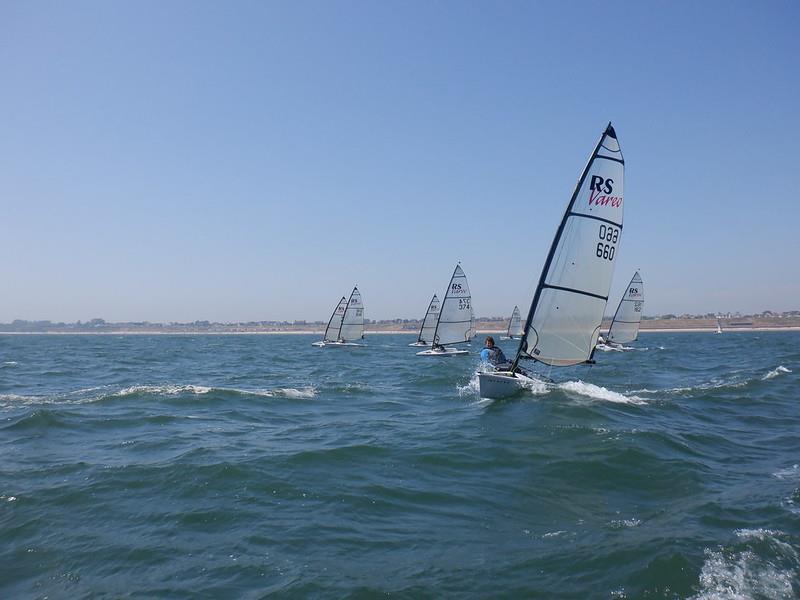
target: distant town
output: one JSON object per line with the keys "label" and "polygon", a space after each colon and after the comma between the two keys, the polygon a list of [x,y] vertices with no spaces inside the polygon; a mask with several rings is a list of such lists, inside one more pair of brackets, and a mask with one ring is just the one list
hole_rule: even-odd
{"label": "distant town", "polygon": [[[159,323],[144,321],[108,322],[100,317],[83,322],[65,323],[64,322],[16,320],[10,323],[0,323],[0,333],[218,333],[322,333],[327,323],[322,321],[256,321],[224,323],[205,321]],[[777,312],[767,311],[755,314],[725,313],[721,314],[709,313],[700,315],[684,314],[668,314],[642,317],[641,330],[715,329],[718,321],[723,329],[776,329],[800,327],[800,310]],[[414,319],[398,319],[374,320],[366,319],[366,332],[386,333],[397,332],[413,333],[419,330],[422,321]],[[506,329],[508,317],[477,317],[476,326],[479,331],[490,332],[502,331]],[[612,317],[608,315],[604,320],[604,327],[608,327]]]}

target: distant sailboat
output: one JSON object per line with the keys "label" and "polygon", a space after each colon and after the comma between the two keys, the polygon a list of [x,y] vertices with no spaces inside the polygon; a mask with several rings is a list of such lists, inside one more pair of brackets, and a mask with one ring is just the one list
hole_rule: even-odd
{"label": "distant sailboat", "polygon": [[519,307],[515,305],[508,325],[506,339],[513,339],[521,337],[523,333],[521,318]]}
{"label": "distant sailboat", "polygon": [[464,272],[459,263],[454,270],[438,316],[432,338],[432,348],[416,353],[421,356],[447,356],[467,354],[469,351],[446,346],[452,344],[469,342],[471,338],[475,335],[474,320],[471,303],[471,293]]}
{"label": "distant sailboat", "polygon": [[612,347],[635,341],[638,337],[644,299],[643,283],[638,270],[631,280],[626,291],[621,299],[605,339],[605,344]]}
{"label": "distant sailboat", "polygon": [[721,323],[719,318],[717,318],[717,328],[715,332],[715,334],[722,334],[722,332]]}
{"label": "distant sailboat", "polygon": [[363,345],[353,342],[364,338],[364,315],[362,299],[358,288],[354,287],[349,299],[342,297],[332,315],[322,340],[311,344],[318,347],[333,346],[358,346]]}
{"label": "distant sailboat", "polygon": [[[510,370],[479,373],[480,396],[487,398],[502,398],[512,395],[534,379],[520,367],[520,361],[526,358],[552,366],[567,366],[585,363],[590,359],[597,341],[613,275],[614,261],[621,235],[623,216],[623,186],[624,162],[615,131],[609,123],[589,158],[570,200],[550,248],[529,310],[516,356]],[[526,256],[521,253],[518,257],[521,267]]]}
{"label": "distant sailboat", "polygon": [[420,331],[417,341],[408,345],[413,346],[430,346],[432,342],[438,319],[440,307],[440,303],[436,294],[434,294],[427,309]]}

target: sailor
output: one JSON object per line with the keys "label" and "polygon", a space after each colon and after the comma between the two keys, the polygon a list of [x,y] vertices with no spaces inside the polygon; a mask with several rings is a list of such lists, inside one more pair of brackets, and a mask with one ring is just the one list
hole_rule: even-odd
{"label": "sailor", "polygon": [[510,364],[508,360],[501,349],[494,344],[494,340],[492,336],[487,336],[485,340],[485,348],[481,351],[480,356],[482,361],[490,364],[495,367],[504,366]]}

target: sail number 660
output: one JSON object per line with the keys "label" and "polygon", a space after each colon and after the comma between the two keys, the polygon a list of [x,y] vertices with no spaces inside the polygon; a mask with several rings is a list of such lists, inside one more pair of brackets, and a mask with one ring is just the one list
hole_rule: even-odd
{"label": "sail number 660", "polygon": [[599,230],[599,239],[603,240],[597,244],[596,251],[596,256],[608,260],[613,260],[615,252],[615,243],[618,241],[620,229],[602,224]]}

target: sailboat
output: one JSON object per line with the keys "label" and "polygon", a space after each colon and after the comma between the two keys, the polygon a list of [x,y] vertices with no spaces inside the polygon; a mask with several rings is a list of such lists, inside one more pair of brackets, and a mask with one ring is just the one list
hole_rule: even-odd
{"label": "sailboat", "polygon": [[334,346],[362,346],[352,340],[364,339],[364,317],[363,304],[360,292],[355,286],[348,300],[343,296],[337,305],[326,328],[323,340],[311,344],[319,347]]}
{"label": "sailboat", "polygon": [[440,301],[435,293],[431,300],[427,310],[416,342],[409,344],[411,346],[430,346],[432,341],[438,319],[440,307]]}
{"label": "sailboat", "polygon": [[474,320],[471,303],[471,295],[465,274],[459,263],[453,273],[440,309],[431,341],[433,348],[416,353],[420,356],[448,356],[468,354],[467,350],[455,348],[447,345],[468,342],[475,335]]}
{"label": "sailboat", "polygon": [[520,366],[521,359],[529,359],[551,366],[567,366],[581,364],[590,360],[597,341],[613,275],[614,263],[621,234],[623,217],[624,161],[615,131],[610,122],[592,152],[569,201],[548,253],[526,319],[516,356],[509,370],[479,373],[480,396],[486,398],[503,398],[511,395],[534,381],[533,375]]}
{"label": "sailboat", "polygon": [[611,348],[618,348],[623,344],[635,341],[638,337],[644,299],[643,290],[643,283],[638,270],[631,280],[618,306],[608,332],[605,337],[604,344]]}
{"label": "sailboat", "polygon": [[515,305],[507,329],[507,335],[502,339],[513,339],[521,337],[523,332],[520,312],[519,307]]}
{"label": "sailboat", "polygon": [[719,318],[717,318],[717,328],[715,332],[715,334],[722,334],[721,323]]}

